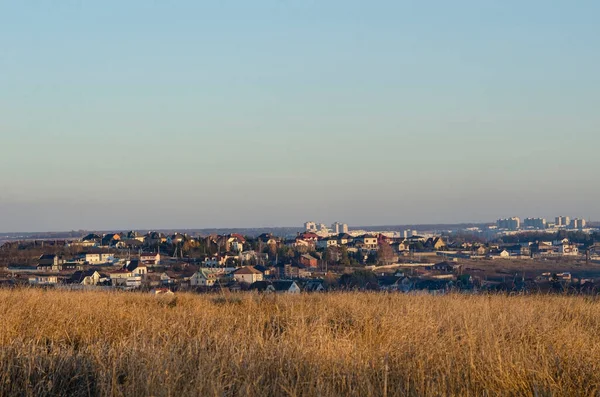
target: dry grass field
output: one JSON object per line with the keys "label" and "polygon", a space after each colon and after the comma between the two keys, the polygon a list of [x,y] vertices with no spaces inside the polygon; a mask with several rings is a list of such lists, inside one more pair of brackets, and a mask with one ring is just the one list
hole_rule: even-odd
{"label": "dry grass field", "polygon": [[597,396],[600,392],[600,300],[588,297],[548,296],[443,296],[349,293],[319,295],[277,296],[243,294],[227,298],[182,294],[171,300],[139,293],[71,292],[28,290],[0,290],[0,396],[86,395],[161,396],[341,396],[387,396],[578,395]]}

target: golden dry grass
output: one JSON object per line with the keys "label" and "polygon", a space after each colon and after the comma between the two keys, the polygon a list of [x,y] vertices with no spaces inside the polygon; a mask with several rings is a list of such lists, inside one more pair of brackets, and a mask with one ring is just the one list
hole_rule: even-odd
{"label": "golden dry grass", "polygon": [[346,293],[292,296],[263,296],[244,294],[227,299],[181,293],[174,301],[159,299],[147,294],[26,290],[0,290],[0,395],[74,395],[177,396],[246,395],[250,396],[313,395],[321,396],[442,395],[469,396],[494,395],[598,395],[600,390],[600,301],[593,298],[558,296],[415,296],[392,294]]}

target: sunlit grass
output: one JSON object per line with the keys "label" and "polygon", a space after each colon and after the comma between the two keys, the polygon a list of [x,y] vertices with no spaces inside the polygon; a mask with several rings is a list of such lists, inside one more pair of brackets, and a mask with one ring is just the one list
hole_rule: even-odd
{"label": "sunlit grass", "polygon": [[0,290],[0,395],[258,395],[262,396],[299,395],[337,396],[402,395],[598,395],[600,382],[600,302],[592,298],[560,296],[442,296],[353,293],[289,296],[242,294],[223,298],[188,294],[162,299],[147,294],[95,292],[68,292],[25,289],[21,290]]}

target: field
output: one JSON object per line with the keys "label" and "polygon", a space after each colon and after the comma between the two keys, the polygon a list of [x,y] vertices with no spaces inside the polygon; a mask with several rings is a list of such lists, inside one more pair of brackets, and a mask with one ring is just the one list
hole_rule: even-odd
{"label": "field", "polygon": [[500,395],[599,395],[600,387],[600,301],[593,297],[555,296],[481,296],[449,295],[445,296],[354,293],[288,296],[242,294],[227,296],[181,294],[173,298],[161,298],[139,293],[79,292],[25,289],[0,291],[0,396],[39,395],[207,396],[211,395],[288,396],[316,395],[320,396],[445,395],[463,396]]}

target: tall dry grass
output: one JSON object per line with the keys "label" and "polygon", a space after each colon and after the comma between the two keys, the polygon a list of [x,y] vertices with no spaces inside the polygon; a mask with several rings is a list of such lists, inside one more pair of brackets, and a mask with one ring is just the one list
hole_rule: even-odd
{"label": "tall dry grass", "polygon": [[495,395],[598,395],[600,390],[600,301],[592,298],[557,296],[414,296],[390,294],[346,293],[319,295],[283,296],[240,295],[230,299],[184,294],[171,301],[137,293],[69,292],[27,290],[0,291],[0,396],[41,395],[208,396],[212,395],[289,396],[314,395],[320,396],[443,395],[468,396]]}

